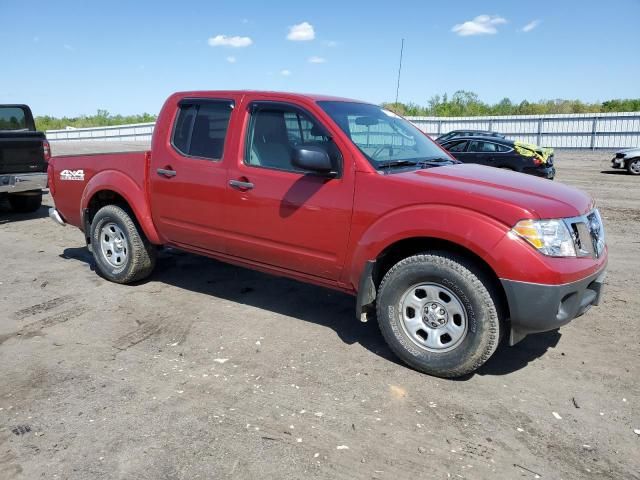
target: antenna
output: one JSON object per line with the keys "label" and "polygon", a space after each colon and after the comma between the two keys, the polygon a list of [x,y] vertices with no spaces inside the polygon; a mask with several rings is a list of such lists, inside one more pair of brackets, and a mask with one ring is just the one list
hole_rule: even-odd
{"label": "antenna", "polygon": [[395,104],[399,103],[398,102],[399,88],[400,84],[400,80],[402,65],[403,52],[404,42],[404,38],[402,38],[401,44],[400,57],[398,73],[397,80],[397,87],[396,91]]}

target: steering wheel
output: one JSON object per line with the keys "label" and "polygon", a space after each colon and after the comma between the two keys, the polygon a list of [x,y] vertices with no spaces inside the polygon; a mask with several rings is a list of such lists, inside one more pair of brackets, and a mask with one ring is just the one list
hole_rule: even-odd
{"label": "steering wheel", "polygon": [[393,146],[389,145],[384,145],[379,147],[372,153],[371,158],[375,160],[378,156],[380,154],[386,149],[390,150],[389,151],[389,156],[393,155]]}

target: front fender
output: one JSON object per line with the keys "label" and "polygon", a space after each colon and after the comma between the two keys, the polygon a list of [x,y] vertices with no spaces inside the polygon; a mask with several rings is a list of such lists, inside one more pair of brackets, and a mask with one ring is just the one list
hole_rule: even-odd
{"label": "front fender", "polygon": [[152,220],[150,208],[143,188],[125,174],[116,170],[103,170],[91,178],[85,187],[80,202],[80,218],[94,195],[100,191],[108,190],[116,193],[124,198],[132,210],[136,218],[148,240],[154,244],[162,244],[163,242]]}
{"label": "front fender", "polygon": [[488,216],[463,208],[437,204],[435,205],[416,205],[393,211],[379,218],[367,228],[354,247],[354,253],[351,259],[348,282],[354,287],[359,285],[363,270],[367,261],[374,260],[387,248],[400,241],[413,238],[428,238],[448,241],[469,250],[481,258],[500,276],[502,270],[501,264],[504,260],[504,253],[495,248],[508,232],[510,227]]}

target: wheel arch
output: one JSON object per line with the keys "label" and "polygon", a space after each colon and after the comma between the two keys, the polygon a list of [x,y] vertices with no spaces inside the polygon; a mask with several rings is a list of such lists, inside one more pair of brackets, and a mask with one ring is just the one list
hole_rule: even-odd
{"label": "wheel arch", "polygon": [[[405,215],[398,216],[390,222],[382,221],[375,224],[364,234],[356,249],[352,261],[351,279],[352,285],[357,285],[357,317],[363,319],[362,315],[368,311],[375,300],[380,283],[385,273],[400,260],[420,253],[441,251],[455,254],[474,268],[476,272],[487,280],[491,286],[505,318],[508,318],[508,305],[505,292],[500,281],[500,265],[505,260],[495,253],[495,248],[508,232],[508,228],[496,220],[476,212],[458,208],[440,209],[428,208],[411,214],[422,213],[425,225],[420,230],[396,234],[385,243],[372,240],[390,232],[401,222],[407,224]],[[433,224],[429,225],[432,221],[446,227],[439,227]]]}
{"label": "wheel arch", "polygon": [[147,239],[154,244],[161,244],[162,240],[152,220],[151,214],[145,193],[134,181],[127,176],[117,171],[104,171],[92,178],[85,188],[81,200],[81,214],[82,228],[89,244],[89,232],[92,219],[99,209],[107,205],[117,205],[125,209],[132,215],[135,222],[139,225]]}

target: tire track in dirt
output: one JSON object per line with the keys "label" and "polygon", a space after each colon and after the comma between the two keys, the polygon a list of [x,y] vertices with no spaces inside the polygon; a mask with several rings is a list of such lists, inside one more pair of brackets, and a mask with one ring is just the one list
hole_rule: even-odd
{"label": "tire track in dirt", "polygon": [[20,320],[46,312],[51,310],[72,300],[73,297],[69,295],[54,298],[41,303],[36,304],[29,307],[24,308],[15,312],[14,317],[19,320]]}
{"label": "tire track in dirt", "polygon": [[89,309],[87,306],[81,305],[77,305],[74,307],[66,310],[43,318],[37,321],[28,324],[16,331],[8,334],[0,335],[0,345],[1,345],[8,340],[15,337],[27,338],[31,338],[36,336],[43,335],[42,329],[43,330],[76,318],[86,313]]}
{"label": "tire track in dirt", "polygon": [[128,349],[154,336],[162,336],[172,343],[179,344],[183,343],[186,339],[190,331],[192,322],[183,321],[177,321],[164,318],[154,321],[139,323],[137,328],[128,332],[116,339],[112,346],[118,350],[123,351]]}

